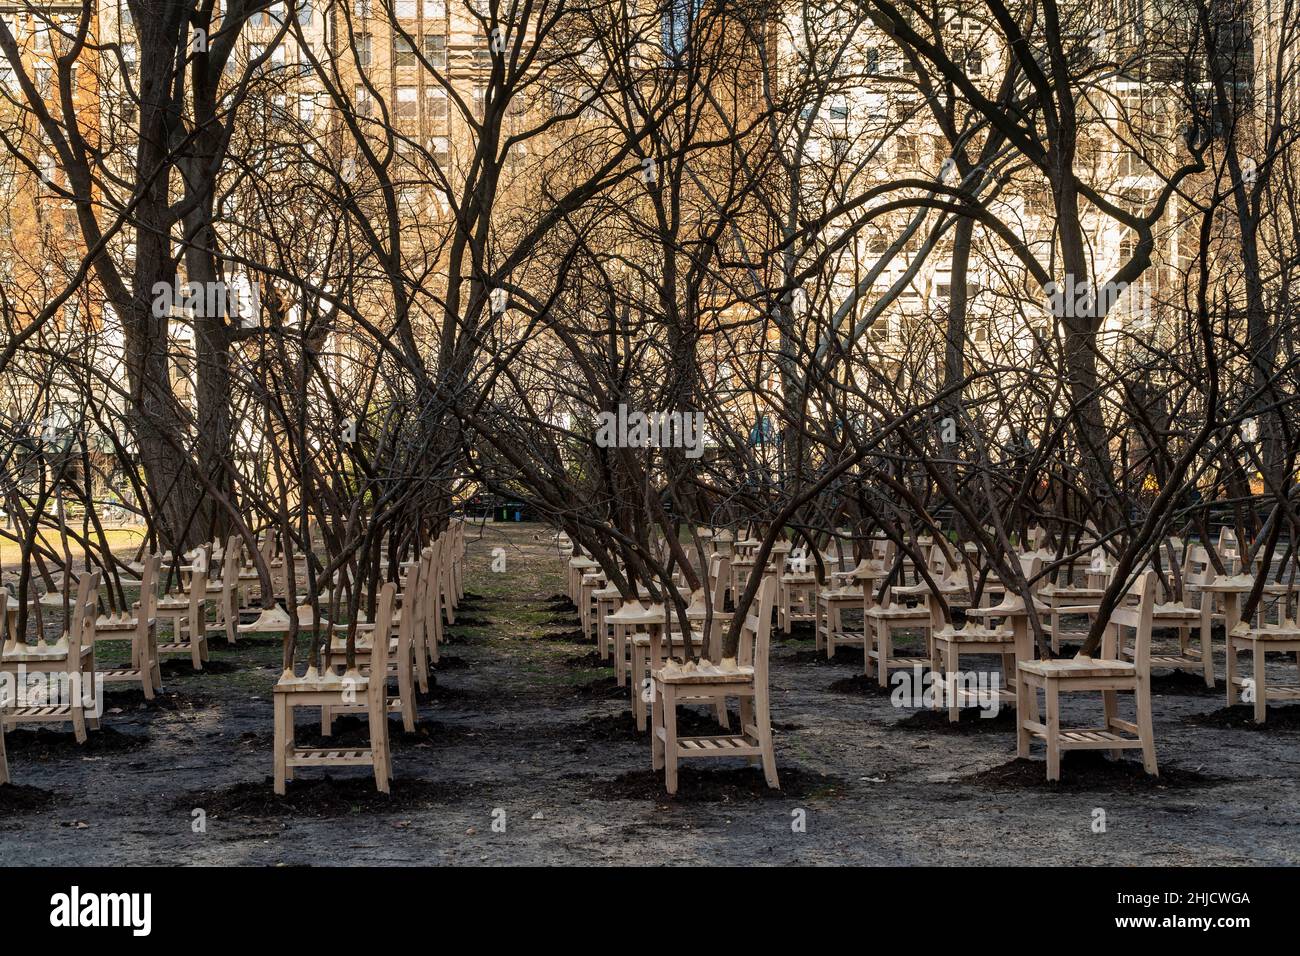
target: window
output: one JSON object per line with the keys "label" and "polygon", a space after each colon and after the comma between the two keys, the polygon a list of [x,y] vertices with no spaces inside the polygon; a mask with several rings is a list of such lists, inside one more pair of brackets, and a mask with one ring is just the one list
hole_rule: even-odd
{"label": "window", "polygon": [[437,69],[447,68],[446,36],[426,34],[422,38],[422,52],[430,67]]}
{"label": "window", "polygon": [[39,171],[40,179],[47,185],[54,186],[57,168],[55,158],[51,153],[43,151],[40,155],[39,160]]}
{"label": "window", "polygon": [[58,44],[61,52],[69,50],[75,41],[78,34],[80,21],[77,15],[60,15],[55,22],[55,28],[58,32]]}
{"label": "window", "polygon": [[364,19],[372,16],[372,4],[371,0],[354,0],[353,13],[354,17]]}
{"label": "window", "polygon": [[438,19],[445,19],[447,14],[446,0],[423,0],[423,16],[426,21]]}
{"label": "window", "polygon": [[298,7],[297,12],[298,22],[303,25],[309,25],[312,17],[312,7],[311,0],[298,0]]}
{"label": "window", "polygon": [[121,56],[125,66],[129,70],[134,70],[138,61],[138,49],[136,43],[123,43],[121,46]]}
{"label": "window", "polygon": [[309,93],[301,95],[298,100],[299,118],[303,123],[309,124],[313,122],[315,115],[315,96]]}
{"label": "window", "polygon": [[393,116],[401,118],[412,118],[418,116],[418,105],[417,88],[413,86],[397,86]]}
{"label": "window", "polygon": [[353,107],[357,116],[367,117],[372,115],[373,107],[373,101],[369,90],[362,84],[356,84],[354,88]]}
{"label": "window", "polygon": [[890,105],[891,121],[897,123],[907,122],[917,110],[918,106],[917,100],[913,95],[900,95],[891,97]]}
{"label": "window", "polygon": [[408,39],[398,36],[393,39],[393,53],[394,65],[399,68],[415,67],[417,61],[413,47]]}
{"label": "window", "polygon": [[895,159],[898,166],[915,167],[919,161],[919,152],[916,134],[899,134],[896,138],[896,148]]}
{"label": "window", "polygon": [[287,108],[287,102],[285,94],[275,94],[272,98],[270,117],[272,123],[276,125],[286,125],[290,119],[290,115]]}
{"label": "window", "polygon": [[406,19],[414,19],[417,15],[417,5],[416,0],[394,0],[393,6],[396,17]]}
{"label": "window", "polygon": [[372,63],[372,38],[370,34],[366,33],[355,34],[355,43],[358,66],[362,68],[369,68]]}
{"label": "window", "polygon": [[1142,176],[1148,171],[1146,165],[1140,156],[1132,150],[1125,148],[1121,148],[1118,165],[1118,174],[1122,177]]}
{"label": "window", "polygon": [[426,106],[426,116],[431,120],[442,121],[447,118],[449,110],[449,102],[446,90],[436,86],[430,86],[425,88]]}
{"label": "window", "polygon": [[671,60],[678,60],[686,50],[689,45],[691,26],[700,8],[700,0],[672,0],[663,15],[661,39],[664,53]]}
{"label": "window", "polygon": [[449,139],[445,136],[435,136],[430,138],[429,143],[430,151],[438,158],[445,158],[449,152]]}

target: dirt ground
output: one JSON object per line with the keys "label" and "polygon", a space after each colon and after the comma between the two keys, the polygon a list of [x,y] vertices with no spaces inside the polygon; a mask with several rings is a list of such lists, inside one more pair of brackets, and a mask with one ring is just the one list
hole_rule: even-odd
{"label": "dirt ground", "polygon": [[[861,676],[861,652],[843,652],[834,663],[816,657],[808,632],[777,636],[773,649],[773,714],[782,791],[767,791],[760,771],[740,761],[686,765],[676,799],[668,798],[650,767],[649,738],[635,731],[626,697],[576,634],[576,618],[561,600],[563,563],[540,526],[491,525],[470,534],[466,599],[414,735],[392,724],[396,778],[392,797],[380,796],[364,771],[301,771],[284,799],[271,789],[272,687],[279,671],[278,640],[213,641],[211,668],[199,675],[179,661],[166,664],[164,697],[147,707],[138,690],[111,693],[102,728],[82,747],[63,729],[13,730],[7,736],[14,786],[0,788],[1,864],[682,864],[1292,864],[1300,860],[1300,707],[1272,708],[1266,729],[1258,730],[1192,679],[1157,677],[1154,703],[1161,776],[1149,779],[1133,756],[1119,763],[1067,754],[1061,785],[1047,785],[1040,749],[1031,762],[1016,761],[1012,713],[986,720],[969,713],[955,728],[930,713],[897,706]],[[1066,704],[1065,719],[1090,720],[1100,703],[1084,695]],[[364,724],[340,721],[334,740],[363,739]],[[301,713],[297,737],[304,742],[319,732]],[[505,572],[490,570],[495,548],[504,548]]]}

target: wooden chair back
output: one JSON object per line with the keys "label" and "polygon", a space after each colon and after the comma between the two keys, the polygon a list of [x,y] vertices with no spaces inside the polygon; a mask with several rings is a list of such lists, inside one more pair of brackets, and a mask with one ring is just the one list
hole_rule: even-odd
{"label": "wooden chair back", "polygon": [[393,613],[397,586],[395,582],[389,581],[381,588],[377,601],[374,637],[375,643],[371,658],[367,695],[371,714],[385,715],[383,720],[371,720],[371,748],[377,750],[377,738],[382,739],[385,752],[387,748],[387,727],[386,710],[387,706],[385,648],[387,640],[385,636],[391,632]]}
{"label": "wooden chair back", "polygon": [[241,538],[237,535],[231,535],[227,540],[222,559],[222,583],[224,588],[228,590],[238,586],[241,546]]}
{"label": "wooden chair back", "polygon": [[450,621],[452,609],[452,563],[454,544],[452,535],[447,532],[443,532],[436,541],[438,572],[436,585],[439,613],[447,612],[445,620]]}
{"label": "wooden chair back", "polygon": [[1135,605],[1123,605],[1113,610],[1102,644],[1102,657],[1106,659],[1121,659],[1121,649],[1124,644],[1118,632],[1119,627],[1130,627],[1136,631],[1133,647],[1133,659],[1140,674],[1149,673],[1151,642],[1158,575],[1153,569],[1141,573],[1126,593],[1137,600]]}
{"label": "wooden chair back", "polygon": [[205,635],[206,621],[206,592],[208,575],[206,569],[193,571],[188,594],[189,603],[188,614],[191,640],[198,640]]}
{"label": "wooden chair back", "polygon": [[141,584],[139,606],[137,613],[137,630],[147,632],[150,622],[156,617],[158,602],[158,583],[161,565],[161,554],[151,554],[145,558],[141,575]]}
{"label": "wooden chair back", "polygon": [[[396,652],[398,660],[409,659],[413,652],[413,641],[419,632],[416,627],[422,627],[423,572],[425,567],[423,557],[411,567],[403,584],[402,599],[403,609],[397,632],[398,643]],[[383,660],[387,652],[388,632],[376,629],[375,634],[375,650],[372,656],[372,672],[375,659]]]}
{"label": "wooden chair back", "polygon": [[1042,573],[1043,559],[1041,555],[1035,554],[1021,555],[1018,559],[1021,573],[1030,586],[1031,593],[1037,593],[1045,580],[1034,580]]}
{"label": "wooden chair back", "polygon": [[70,674],[79,673],[81,668],[81,649],[93,645],[95,621],[97,614],[98,590],[101,578],[101,570],[81,574],[78,585],[76,597],[71,609],[71,616],[66,636],[68,649],[67,669]]}
{"label": "wooden chair back", "polygon": [[762,582],[757,597],[745,619],[740,636],[737,661],[740,666],[753,666],[756,684],[766,685],[768,678],[769,648],[773,608],[778,582],[769,578]]}
{"label": "wooden chair back", "polygon": [[1193,585],[1201,587],[1214,583],[1217,573],[1209,557],[1207,549],[1199,545],[1189,548],[1186,565],[1184,569],[1185,585]]}
{"label": "wooden chair back", "polygon": [[439,602],[439,583],[441,579],[441,572],[438,549],[435,543],[426,547],[427,564],[424,580],[424,608],[423,616],[426,638],[431,649],[435,649],[442,636],[442,623]]}

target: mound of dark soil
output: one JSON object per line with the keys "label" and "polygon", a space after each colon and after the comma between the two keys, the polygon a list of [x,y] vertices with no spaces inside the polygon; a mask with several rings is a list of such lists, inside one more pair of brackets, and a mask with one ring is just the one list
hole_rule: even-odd
{"label": "mound of dark soil", "polygon": [[0,787],[0,821],[5,814],[39,813],[49,809],[55,805],[56,795],[50,791],[31,786],[10,783]]}
{"label": "mound of dark soil", "polygon": [[789,631],[777,631],[776,633],[780,634],[784,640],[811,640],[815,639],[815,634],[813,622],[801,621],[791,623]]}
{"label": "mound of dark soil", "polygon": [[491,626],[493,622],[487,619],[468,616],[460,615],[451,627],[458,628],[483,628]]}
{"label": "mound of dark soil", "polygon": [[616,677],[611,675],[606,677],[598,678],[574,688],[572,696],[579,698],[605,700],[626,698],[629,692],[627,688],[617,686]]}
{"label": "mound of dark soil", "polygon": [[[328,737],[319,733],[319,721],[296,725],[295,740],[298,746],[318,748],[333,747],[351,748],[369,746],[370,738],[369,721],[358,714],[342,714],[333,721],[333,733]],[[390,743],[399,753],[401,748],[425,746],[437,742],[443,742],[466,737],[463,731],[432,720],[418,719],[414,731],[406,732],[400,717],[389,717],[388,726]]]}
{"label": "mound of dark soil", "polygon": [[890,686],[880,687],[875,676],[869,677],[863,674],[858,674],[851,677],[837,680],[831,683],[827,688],[829,692],[871,697],[890,696],[894,689]]}
{"label": "mound of dark soil", "polygon": [[173,809],[188,811],[198,806],[213,818],[262,818],[286,816],[328,818],[369,812],[388,813],[427,808],[429,804],[456,798],[455,787],[415,779],[397,778],[392,782],[390,795],[377,792],[373,777],[369,775],[339,779],[326,775],[323,779],[313,776],[289,782],[284,797],[274,794],[272,777],[259,783],[243,782],[220,788],[187,792],[173,802]]}
{"label": "mound of dark soil", "polygon": [[863,651],[859,648],[847,647],[837,647],[835,654],[832,658],[828,658],[823,650],[809,649],[799,650],[789,654],[773,654],[774,660],[784,663],[807,664],[821,666],[852,666],[861,670],[863,662]]}
{"label": "mound of dark soil", "polygon": [[450,645],[471,646],[482,644],[486,641],[484,635],[466,633],[459,630],[459,626],[448,629],[445,633],[445,643]]}
{"label": "mound of dark soil", "polygon": [[579,628],[574,630],[559,632],[550,632],[539,635],[538,639],[543,641],[561,643],[589,643],[589,639],[583,633]]}
{"label": "mound of dark soil", "polygon": [[27,759],[41,761],[125,753],[141,749],[149,745],[148,733],[124,733],[113,728],[101,726],[100,730],[90,730],[86,744],[78,744],[70,727],[65,732],[42,727],[34,730],[20,729],[9,731],[6,735],[6,747],[11,755],[19,755]]}
{"label": "mound of dark soil", "polygon": [[471,663],[460,657],[452,655],[440,655],[438,662],[432,666],[437,670],[441,671],[465,669],[473,667]]}
{"label": "mound of dark soil", "polygon": [[907,717],[886,725],[892,730],[919,731],[945,734],[966,735],[990,732],[1014,732],[1016,728],[1014,707],[1004,705],[992,716],[984,716],[984,711],[977,707],[964,707],[959,712],[959,722],[949,722],[947,710],[918,709]]}
{"label": "mound of dark soil", "polygon": [[1223,683],[1216,680],[1214,688],[1207,687],[1201,674],[1182,670],[1153,673],[1151,680],[1151,687],[1153,695],[1223,698],[1225,691]]}
{"label": "mound of dark soil", "polygon": [[165,690],[155,693],[153,700],[147,700],[139,687],[103,693],[103,704],[105,715],[111,716],[111,711],[119,709],[125,712],[142,710],[155,711],[188,712],[212,706],[212,698],[206,695]]}
{"label": "mound of dark soil", "polygon": [[214,675],[230,674],[242,669],[240,665],[231,662],[218,660],[209,660],[204,662],[202,672],[195,671],[189,658],[171,658],[160,663],[160,672],[164,679],[171,679],[195,675],[199,673]]}
{"label": "mound of dark soil", "polygon": [[[553,732],[557,738],[588,742],[648,741],[648,731],[641,731],[636,728],[634,716],[629,709],[621,711],[616,715],[594,714],[584,721],[566,726]],[[727,732],[717,722],[712,711],[707,712],[691,708],[678,708],[677,725],[678,734],[682,736],[713,735]],[[739,724],[739,714],[733,710],[731,714],[732,733]]]}
{"label": "mound of dark soil", "polygon": [[1240,704],[1230,707],[1225,707],[1208,713],[1190,715],[1183,718],[1184,723],[1214,728],[1290,733],[1300,730],[1300,705],[1276,706],[1268,706],[1266,713],[1266,722],[1262,724],[1255,723],[1253,705]]}
{"label": "mound of dark soil", "polygon": [[583,669],[589,668],[612,667],[611,663],[596,651],[591,651],[586,654],[567,657],[562,661],[566,666]]}
{"label": "mound of dark soil", "polygon": [[475,698],[474,692],[460,688],[449,687],[438,682],[432,675],[428,693],[417,693],[417,703],[426,703],[436,701],[461,701]]}
{"label": "mound of dark soil", "polygon": [[1137,793],[1167,790],[1185,790],[1209,787],[1225,782],[1219,778],[1167,765],[1160,767],[1159,776],[1147,775],[1138,759],[1111,760],[1103,751],[1068,751],[1062,755],[1061,781],[1047,782],[1045,760],[1018,758],[1001,765],[961,778],[965,782],[991,790],[1041,789],[1074,792],[1103,791],[1110,793]]}
{"label": "mound of dark soil", "polygon": [[625,773],[610,780],[593,780],[591,795],[600,800],[649,800],[658,802],[701,803],[744,803],[765,799],[786,800],[835,795],[848,789],[843,780],[832,776],[808,771],[797,767],[778,767],[780,790],[768,788],[760,767],[702,768],[687,765],[678,767],[678,793],[671,797],[664,790],[664,772],[646,769]]}

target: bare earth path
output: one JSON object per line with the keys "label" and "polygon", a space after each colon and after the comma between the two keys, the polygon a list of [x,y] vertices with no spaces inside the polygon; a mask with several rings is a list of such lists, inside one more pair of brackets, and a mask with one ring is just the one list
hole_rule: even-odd
{"label": "bare earth path", "polygon": [[[1293,709],[1273,710],[1267,731],[1195,721],[1223,707],[1222,695],[1198,695],[1193,681],[1159,679],[1154,708],[1162,777],[1150,781],[1131,758],[1119,766],[1066,763],[1062,786],[1045,785],[1042,762],[1015,764],[1011,717],[963,720],[956,733],[927,714],[892,706],[889,694],[863,687],[860,652],[833,663],[815,661],[810,640],[782,637],[773,650],[774,717],[783,792],[765,791],[759,770],[720,763],[685,770],[678,799],[668,800],[649,766],[649,740],[634,731],[626,699],[576,636],[574,613],[552,598],[563,591],[562,562],[539,527],[489,525],[469,546],[468,598],[414,736],[393,725],[397,780],[392,798],[382,798],[366,775],[302,773],[283,802],[271,794],[271,689],[279,671],[277,641],[213,642],[213,668],[197,676],[181,663],[167,664],[164,700],[146,709],[138,690],[112,694],[102,730],[81,748],[63,731],[14,731],[7,735],[15,787],[0,789],[0,864],[151,864],[725,863],[1288,864],[1300,861],[1300,720]],[[337,740],[357,739],[365,727],[340,722]],[[505,572],[490,571],[494,548],[504,548]],[[300,740],[316,732],[301,715]],[[1065,715],[1085,715],[1077,703]]]}

